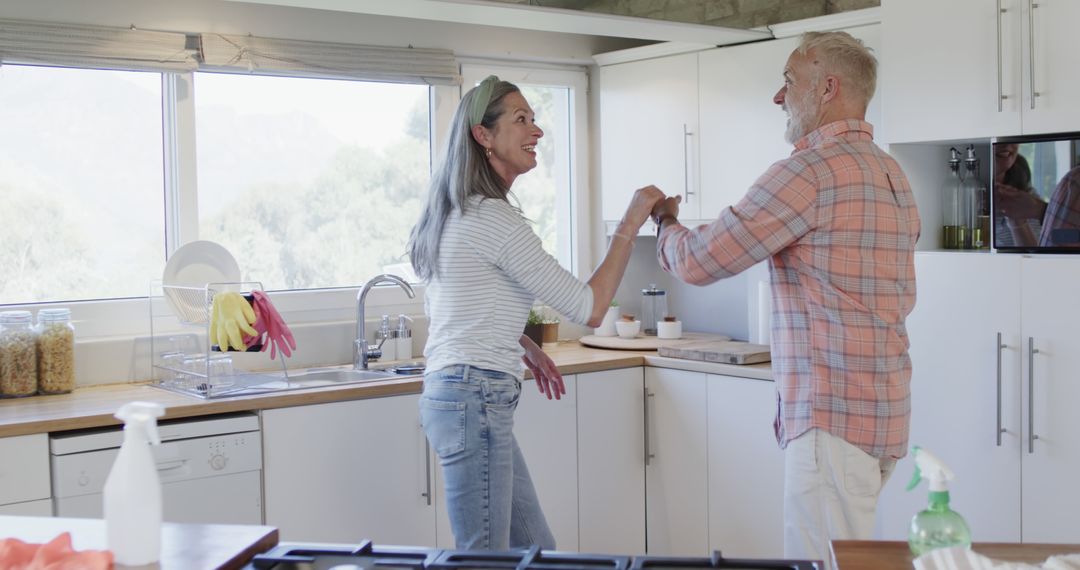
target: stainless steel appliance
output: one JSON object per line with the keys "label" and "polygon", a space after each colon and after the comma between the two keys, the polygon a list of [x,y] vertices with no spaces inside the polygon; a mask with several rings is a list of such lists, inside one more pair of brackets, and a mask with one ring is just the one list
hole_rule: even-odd
{"label": "stainless steel appliance", "polygon": [[625,570],[703,568],[751,570],[822,570],[825,565],[818,561],[725,559],[717,551],[710,557],[679,557],[603,555],[541,550],[537,548],[496,552],[445,550],[416,547],[376,546],[367,540],[356,546],[343,545],[284,543],[254,558],[245,568],[263,570],[327,570],[337,568],[354,570],[403,568],[416,569],[514,569],[524,570],[599,569]]}

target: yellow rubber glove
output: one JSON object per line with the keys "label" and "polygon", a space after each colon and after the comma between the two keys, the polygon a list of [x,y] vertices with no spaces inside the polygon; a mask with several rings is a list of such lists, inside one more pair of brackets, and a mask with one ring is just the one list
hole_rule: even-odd
{"label": "yellow rubber glove", "polygon": [[235,292],[222,292],[215,295],[212,302],[211,320],[209,333],[211,344],[217,344],[222,351],[233,349],[243,352],[246,348],[241,332],[253,336],[259,333],[251,326],[256,320],[256,315],[251,306],[243,296]]}

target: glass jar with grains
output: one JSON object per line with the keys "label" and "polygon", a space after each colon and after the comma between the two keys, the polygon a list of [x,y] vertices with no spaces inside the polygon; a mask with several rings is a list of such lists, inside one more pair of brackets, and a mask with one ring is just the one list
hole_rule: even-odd
{"label": "glass jar with grains", "polygon": [[37,364],[35,335],[30,311],[0,311],[0,397],[17,397],[37,394]]}
{"label": "glass jar with grains", "polygon": [[70,309],[66,308],[39,309],[36,335],[38,360],[38,391],[44,394],[57,394],[71,392],[75,386],[74,349],[75,345],[75,333],[71,318]]}

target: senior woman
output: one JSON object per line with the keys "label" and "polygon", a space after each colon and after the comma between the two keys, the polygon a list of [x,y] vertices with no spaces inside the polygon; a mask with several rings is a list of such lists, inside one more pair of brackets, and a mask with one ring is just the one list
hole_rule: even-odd
{"label": "senior woman", "polygon": [[433,175],[427,203],[410,237],[411,262],[418,276],[428,283],[424,305],[429,321],[429,337],[423,353],[428,361],[419,411],[425,433],[443,468],[447,509],[458,549],[502,550],[535,545],[551,550],[556,546],[512,430],[523,375],[522,360],[531,371],[539,389],[549,400],[565,394],[564,382],[552,360],[522,332],[529,310],[537,298],[576,323],[598,327],[623,275],[633,246],[633,238],[663,194],[653,186],[637,190],[611,241],[604,259],[586,283],[579,280],[542,249],[541,241],[508,196],[516,178],[537,166],[536,147],[544,132],[537,126],[532,108],[516,86],[490,75],[464,96],[452,120],[445,157]]}

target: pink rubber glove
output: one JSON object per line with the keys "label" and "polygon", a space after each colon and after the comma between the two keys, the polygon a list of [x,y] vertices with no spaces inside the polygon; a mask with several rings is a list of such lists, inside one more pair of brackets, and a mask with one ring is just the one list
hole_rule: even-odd
{"label": "pink rubber glove", "polygon": [[291,357],[292,351],[297,347],[294,338],[289,328],[281,317],[265,292],[258,290],[252,291],[253,299],[253,304],[256,308],[257,320],[255,325],[256,331],[260,330],[259,323],[263,323],[265,330],[265,341],[262,348],[264,352],[269,344],[271,348],[271,360],[275,359],[279,351],[286,357]]}

